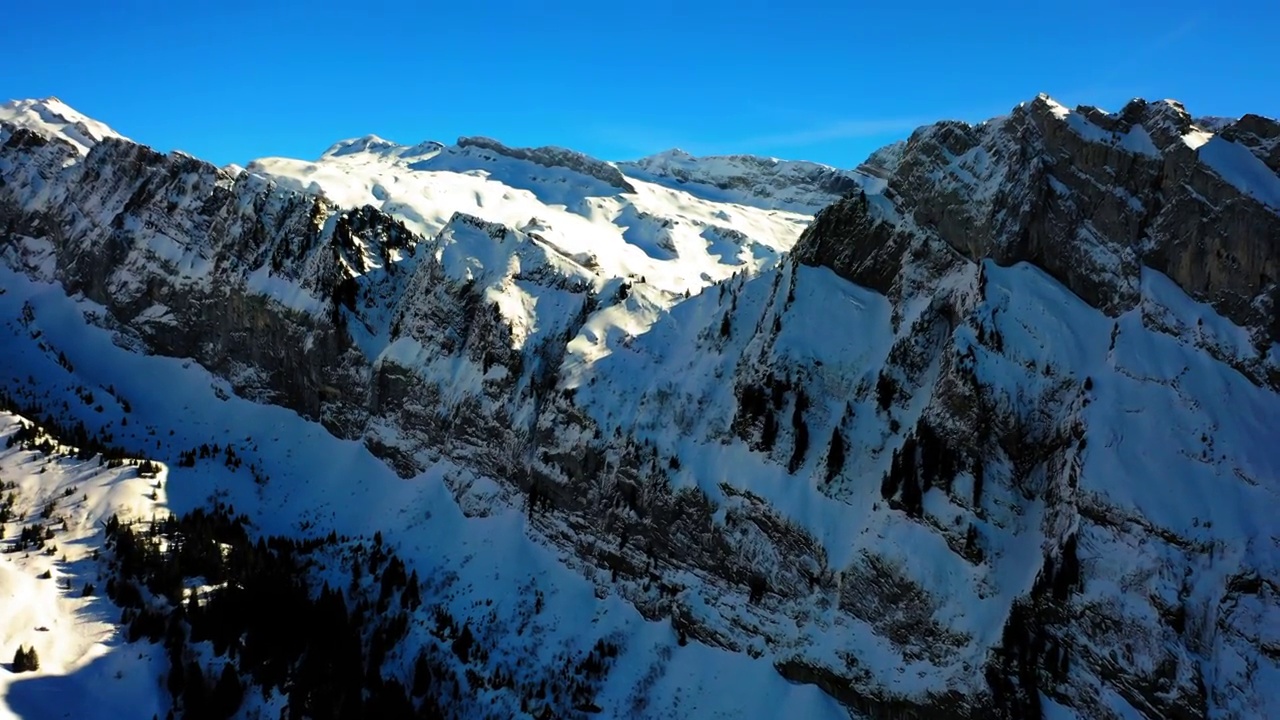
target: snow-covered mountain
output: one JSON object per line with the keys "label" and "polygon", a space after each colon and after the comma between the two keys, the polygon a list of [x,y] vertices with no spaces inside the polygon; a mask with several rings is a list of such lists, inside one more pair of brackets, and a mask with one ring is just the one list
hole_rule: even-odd
{"label": "snow-covered mountain", "polygon": [[405,147],[371,136],[337,143],[314,162],[277,158],[260,159],[247,165],[247,171],[271,179],[279,187],[323,196],[342,207],[372,206],[404,221],[407,227],[424,236],[436,236],[457,212],[481,218],[536,236],[538,242],[594,268],[602,278],[642,278],[656,290],[682,295],[742,271],[755,273],[776,263],[779,254],[790,248],[815,211],[839,197],[839,193],[824,195],[816,206],[778,210],[747,202],[733,203],[708,200],[696,191],[669,187],[656,176],[630,177],[615,165],[559,148],[518,149],[487,138],[462,138],[449,147],[432,141]]}
{"label": "snow-covered mountain", "polygon": [[696,157],[678,149],[674,149],[619,166],[629,175],[648,179],[717,200],[771,208],[788,209],[811,214],[847,193],[857,190],[861,186],[857,174],[810,162],[780,160],[747,155]]}
{"label": "snow-covered mountain", "polygon": [[[1066,108],[1042,96],[984,124],[938,123],[872,155],[856,172],[750,157],[694,158],[677,151],[617,165],[558,148],[516,149],[485,138],[402,146],[372,136],[338,143],[313,163],[273,158],[222,170],[182,154],[162,155],[45,102],[11,104],[0,121],[0,254],[16,372],[3,374],[8,391],[168,464],[166,489],[180,510],[229,494],[262,534],[368,536],[381,528],[419,573],[466,579],[433,601],[507,649],[448,671],[510,715],[602,711],[610,716],[809,716],[842,711],[857,717],[1254,717],[1280,714],[1270,687],[1280,680],[1280,604],[1274,512],[1280,465],[1270,430],[1279,421],[1280,123],[1256,116],[1195,122],[1177,102],[1134,102],[1118,112]],[[510,684],[499,656],[529,658],[521,667],[560,662],[608,635],[624,648],[587,707],[525,697],[526,669]],[[175,465],[188,447],[239,437],[270,481],[247,487],[230,476]],[[550,647],[502,638],[520,603],[486,611],[482,598],[548,594]],[[126,392],[135,418],[76,401],[70,385]],[[407,673],[410,651],[390,657],[383,673]],[[512,559],[529,557],[541,580]]]}
{"label": "snow-covered mountain", "polygon": [[106,125],[82,114],[68,106],[59,99],[53,97],[40,100],[11,101],[0,105],[0,120],[15,127],[26,128],[42,135],[52,135],[71,144],[81,154],[85,154],[94,145],[105,138],[126,139]]}

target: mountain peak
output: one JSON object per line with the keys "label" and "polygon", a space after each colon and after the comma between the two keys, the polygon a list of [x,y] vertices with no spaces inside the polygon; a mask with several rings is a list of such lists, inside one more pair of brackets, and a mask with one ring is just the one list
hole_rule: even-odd
{"label": "mountain peak", "polygon": [[403,146],[374,134],[368,134],[360,137],[342,140],[329,147],[320,157],[327,157],[347,155],[365,152],[376,153],[395,149]]}
{"label": "mountain peak", "polygon": [[[1025,260],[1053,276],[1087,302],[1111,314],[1127,311],[1139,301],[1144,267],[1163,272],[1188,293],[1267,341],[1280,340],[1280,326],[1268,318],[1269,309],[1280,297],[1273,280],[1280,257],[1272,239],[1280,236],[1280,123],[1244,118],[1211,131],[1196,125],[1180,101],[1131,99],[1118,113],[1083,105],[1071,110],[1042,93],[1003,119],[975,125],[947,121],[918,129],[904,147],[889,149],[866,169],[884,181],[879,190],[865,184],[870,202],[845,203],[818,217],[794,250],[802,261],[826,265],[858,283],[886,293],[899,292],[911,242],[933,242],[973,261],[989,257],[1005,265]],[[1223,213],[1233,219],[1209,224]]]}
{"label": "mountain peak", "polygon": [[429,140],[413,145],[405,145],[386,139],[375,134],[369,134],[360,137],[342,140],[332,145],[320,156],[320,160],[361,155],[366,155],[393,160],[421,159],[439,152],[445,146],[440,142]]}
{"label": "mountain peak", "polygon": [[[699,158],[675,150],[622,168],[558,148],[515,149],[485,138],[407,148],[371,135],[338,144],[352,153],[311,162],[269,157],[233,182],[214,166],[108,138],[78,161],[72,146],[5,123],[0,132],[0,330],[6,342],[2,397],[49,408],[49,422],[178,463],[105,464],[96,476],[29,425],[0,415],[0,434],[23,445],[0,452],[0,471],[23,495],[15,512],[33,520],[0,579],[23,603],[0,618],[6,643],[39,641],[46,665],[92,703],[99,668],[125,667],[136,681],[111,696],[134,711],[172,706],[163,669],[123,641],[98,653],[104,622],[76,631],[83,603],[52,579],[104,572],[110,588],[144,588],[132,565],[163,568],[148,616],[117,632],[137,640],[184,622],[170,646],[200,676],[244,692],[244,713],[333,702],[307,667],[341,667],[400,643],[378,672],[339,673],[363,707],[448,708],[458,716],[745,717],[1279,717],[1276,583],[1280,459],[1269,434],[1280,424],[1278,290],[1280,218],[1243,193],[1268,187],[1280,125],[1248,115],[1201,140],[1159,148],[1154,127],[1184,123],[1181,107],[1161,102],[1069,111],[1044,95],[991,122],[932,124],[869,157],[866,174],[746,155]],[[217,612],[244,599],[268,617],[316,618],[318,644],[292,650],[270,640],[214,661],[184,639],[253,637]],[[243,520],[174,519],[153,542],[188,542],[209,564],[147,550],[146,564],[125,562],[133,519],[164,516],[168,489],[186,507],[241,508]],[[87,125],[46,100],[4,111],[47,132]],[[0,672],[0,711],[40,699]],[[789,260],[780,257],[809,217],[783,208],[828,202]],[[278,531],[270,564],[248,573],[253,541]],[[60,562],[25,539],[38,529],[75,555]],[[387,605],[333,624],[328,610]],[[614,172],[637,188],[628,195],[604,185]]]}
{"label": "mountain peak", "polygon": [[1018,107],[1027,107],[1033,110],[1041,110],[1046,111],[1060,118],[1064,117],[1072,112],[1071,110],[1061,103],[1056,100],[1046,93],[1040,92],[1033,100],[1028,103],[1020,103]]}
{"label": "mountain peak", "polygon": [[65,141],[74,146],[82,156],[91,148],[105,138],[124,138],[109,126],[76,111],[54,95],[41,99],[12,100],[0,105],[0,122],[5,122],[34,131],[44,136]]}

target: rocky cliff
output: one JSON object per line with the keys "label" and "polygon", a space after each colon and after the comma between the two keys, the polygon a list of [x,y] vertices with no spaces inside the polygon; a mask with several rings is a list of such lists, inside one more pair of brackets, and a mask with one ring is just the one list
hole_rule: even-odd
{"label": "rocky cliff", "polygon": [[856,173],[810,162],[781,160],[747,155],[697,157],[676,148],[668,151],[619,165],[623,170],[645,178],[674,183],[681,187],[692,188],[730,202],[782,209],[800,209],[811,213],[860,186]]}
{"label": "rocky cliff", "polygon": [[[1114,315],[1136,306],[1141,268],[1155,269],[1241,326],[1250,328],[1262,353],[1279,338],[1277,266],[1280,255],[1280,183],[1275,175],[1278,123],[1252,114],[1223,126],[1216,134],[1195,125],[1180,103],[1134,100],[1115,114],[1084,106],[1073,112],[1044,95],[1015,108],[1008,116],[977,125],[942,123],[917,130],[897,153],[870,161],[888,186],[868,204],[855,197],[827,209],[795,252],[802,262],[827,265],[845,277],[883,292],[911,292],[912,288],[893,287],[916,252],[952,251],[969,262],[986,257],[1004,265],[1025,261],[1040,267],[1092,305]],[[866,241],[848,241],[862,233]]]}
{"label": "rocky cliff", "polygon": [[[872,156],[863,172],[814,179],[821,191],[847,195],[819,214],[787,260],[682,293],[625,275],[550,241],[536,221],[518,227],[455,211],[430,235],[385,207],[345,207],[262,172],[234,172],[106,136],[81,149],[51,129],[0,124],[0,258],[104,306],[121,336],[150,352],[194,358],[250,398],[286,406],[365,446],[411,478],[443,455],[496,481],[485,491],[463,483],[449,486],[464,513],[484,516],[505,505],[525,509],[529,532],[556,548],[565,563],[688,639],[764,658],[789,680],[817,685],[861,716],[892,717],[1248,717],[1279,712],[1265,690],[1280,674],[1275,501],[1280,460],[1266,434],[1280,418],[1275,375],[1275,123],[1250,116],[1210,133],[1175,104],[1134,102],[1119,113],[1066,109],[1043,97],[979,126],[946,122],[918,130],[905,145]],[[622,192],[659,192],[614,166],[553,163]],[[370,140],[348,154],[387,150]]]}

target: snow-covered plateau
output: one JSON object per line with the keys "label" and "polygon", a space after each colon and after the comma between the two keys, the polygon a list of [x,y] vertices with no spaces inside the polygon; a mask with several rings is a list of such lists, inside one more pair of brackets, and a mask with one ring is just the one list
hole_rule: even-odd
{"label": "snow-covered plateau", "polygon": [[634,162],[610,163],[563,148],[512,148],[485,137],[402,145],[372,135],[338,143],[313,162],[271,157],[226,168],[140,145],[51,98],[0,106],[0,555],[0,717],[469,717],[1280,718],[1280,346],[1280,122],[1258,116],[1196,120],[1174,100],[1069,109],[1042,95],[986,123],[939,122],[875,153],[855,171],[751,156],[695,157],[676,149]]}

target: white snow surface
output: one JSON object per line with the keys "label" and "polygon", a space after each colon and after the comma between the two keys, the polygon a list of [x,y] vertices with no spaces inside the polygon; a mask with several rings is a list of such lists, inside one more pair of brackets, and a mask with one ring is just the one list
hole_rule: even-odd
{"label": "white snow surface", "polygon": [[[749,490],[823,541],[832,567],[847,567],[865,554],[881,557],[943,603],[935,615],[947,628],[978,639],[978,648],[997,641],[1010,604],[1032,588],[1048,520],[1038,499],[1014,511],[996,511],[984,521],[940,492],[925,495],[926,519],[943,527],[975,521],[983,528],[987,561],[975,568],[958,557],[939,536],[879,502],[879,482],[901,437],[890,433],[872,401],[853,405],[853,424],[843,428],[853,454],[835,488],[821,480],[822,447],[795,475],[726,439],[735,404],[727,378],[751,364],[801,368],[814,405],[805,416],[811,438],[829,439],[856,384],[874,381],[895,339],[885,298],[842,281],[825,269],[798,267],[793,303],[782,302],[789,289],[765,278],[728,283],[737,310],[729,341],[721,346],[699,332],[716,326],[729,300],[717,303],[710,293],[681,306],[633,346],[585,369],[576,379],[579,397],[605,426],[628,427],[682,461],[678,481],[698,485],[719,503],[730,503],[720,484]],[[1204,545],[1221,566],[1198,575],[1201,601],[1213,608],[1231,575],[1280,562],[1269,546],[1280,526],[1270,509],[1280,498],[1280,454],[1267,436],[1280,420],[1280,396],[1254,386],[1202,348],[1146,327],[1142,316],[1156,310],[1167,315],[1166,327],[1194,328],[1227,355],[1254,355],[1244,332],[1187,296],[1163,275],[1148,270],[1143,280],[1148,309],[1121,316],[1115,350],[1106,347],[1113,322],[1038,270],[1024,264],[1005,269],[987,263],[988,297],[1006,346],[1002,354],[984,350],[963,325],[954,332],[957,348],[974,347],[977,377],[1017,407],[1061,386],[1078,387],[1091,378],[1090,403],[1065,410],[1077,413],[1091,444],[1080,456],[1079,504],[1105,508]],[[961,668],[906,662],[867,625],[796,627],[795,646],[881,658],[865,667],[886,687],[911,693],[961,688],[978,679]],[[1176,552],[1137,548],[1134,536],[1093,531],[1083,540],[1090,602],[1114,603],[1125,594],[1111,583],[1187,562]],[[1268,605],[1261,632],[1280,634],[1280,607]],[[926,407],[918,399],[894,417],[910,428]],[[727,598],[704,598],[710,616],[735,614]],[[766,327],[778,316],[783,331],[773,339],[751,327]],[[1237,649],[1223,649],[1218,662],[1231,663]],[[975,281],[970,275],[951,279],[960,288]],[[1244,670],[1223,666],[1214,671],[1225,677]]]}
{"label": "white snow surface", "polygon": [[[165,470],[155,479],[139,478],[136,467],[107,468],[97,461],[57,455],[47,457],[36,451],[2,447],[24,419],[0,410],[0,481],[16,485],[0,492],[17,496],[13,520],[3,525],[0,560],[0,650],[6,661],[0,672],[0,720],[45,717],[93,718],[145,717],[164,712],[158,680],[167,662],[163,654],[145,643],[127,646],[117,625],[121,611],[105,598],[103,568],[90,556],[102,542],[102,524],[114,514],[125,520],[145,520],[165,511]],[[58,531],[52,543],[58,550],[51,556],[38,551],[10,552],[22,527],[40,520],[42,509],[50,502],[58,504],[53,519],[66,518],[67,529]],[[41,665],[37,672],[13,674],[8,663],[19,645],[35,649]],[[85,583],[96,585],[96,595],[81,597]]]}
{"label": "white snow surface", "polygon": [[[0,267],[0,333],[6,349],[5,383],[30,376],[48,397],[80,403],[74,389],[89,386],[104,408],[84,415],[91,430],[109,426],[120,444],[164,456],[205,443],[237,444],[246,464],[255,464],[272,479],[263,487],[219,464],[164,468],[157,502],[148,498],[155,481],[140,481],[131,468],[101,473],[94,462],[43,461],[30,452],[0,452],[0,476],[19,483],[29,508],[73,485],[90,499],[69,507],[73,531],[58,543],[69,559],[0,556],[0,652],[10,657],[19,642],[36,646],[43,666],[38,673],[17,675],[0,668],[0,719],[66,717],[81,719],[163,716],[168,703],[162,680],[166,661],[161,646],[122,643],[111,622],[119,611],[100,599],[83,600],[56,589],[57,579],[70,574],[77,589],[93,567],[84,558],[101,540],[99,521],[113,512],[139,517],[204,507],[213,497],[249,514],[255,533],[321,537],[330,530],[366,539],[379,530],[401,558],[424,578],[442,578],[447,606],[455,618],[493,627],[494,656],[535,668],[563,661],[563,652],[585,653],[599,637],[617,640],[623,648],[597,699],[605,717],[848,718],[843,708],[817,688],[783,681],[769,661],[693,643],[680,647],[669,621],[646,621],[632,606],[567,565],[559,551],[535,539],[520,505],[495,504],[484,517],[464,515],[447,484],[462,479],[476,491],[495,482],[443,460],[409,481],[400,479],[360,443],[336,439],[320,426],[282,408],[247,401],[230,393],[226,383],[188,360],[135,354],[115,344],[112,334],[85,321],[102,310],[87,301],[68,298],[59,286],[37,282]],[[473,710],[518,716],[519,698],[484,692]],[[546,599],[534,632],[510,631],[526,615],[535,589]],[[272,717],[270,703],[250,696],[240,715],[262,708]],[[58,364],[50,347],[64,348],[75,373]],[[0,440],[12,431],[17,418],[0,414]],[[127,416],[105,388],[109,383],[132,407]],[[388,662],[402,662],[407,682],[414,654],[406,652]],[[54,568],[54,581],[34,578],[45,567]],[[17,533],[17,523],[8,524],[7,537]]]}
{"label": "white snow surface", "polygon": [[1219,137],[1213,137],[1198,147],[1197,151],[1199,159],[1210,167],[1227,182],[1276,211],[1280,213],[1280,176],[1268,167],[1246,147]]}
{"label": "white snow surface", "polygon": [[14,100],[0,104],[0,120],[44,134],[55,136],[72,144],[84,155],[92,146],[106,137],[124,138],[102,122],[85,116],[54,97],[42,99]]}
{"label": "white snow surface", "polygon": [[773,210],[737,202],[709,200],[681,189],[627,175],[636,192],[629,193],[566,167],[549,167],[474,144],[446,146],[432,142],[407,147],[372,136],[338,143],[314,162],[270,157],[248,163],[247,170],[299,191],[320,194],[345,207],[374,206],[404,221],[408,227],[426,236],[437,235],[457,212],[526,232],[555,251],[593,268],[600,278],[643,278],[650,287],[674,295],[692,292],[740,271],[757,272],[773,265],[779,254],[791,248],[816,208]]}
{"label": "white snow surface", "polygon": [[[243,400],[193,362],[130,354],[84,317],[101,310],[7,268],[0,268],[0,334],[7,344],[6,383],[32,376],[52,397],[77,402],[72,385],[115,386],[135,408],[123,437],[171,453],[200,444],[252,438],[252,458],[275,479],[264,488],[209,468],[167,470],[165,503],[178,512],[217,496],[248,512],[262,533],[368,535],[379,529],[418,571],[456,576],[452,609],[463,618],[479,597],[519,597],[531,584],[547,594],[550,617],[540,638],[507,649],[539,660],[620,633],[626,649],[600,703],[611,717],[635,708],[636,678],[656,673],[644,696],[645,717],[837,717],[844,712],[817,689],[784,683],[771,664],[802,650],[811,658],[856,657],[878,687],[910,695],[979,686],[986,650],[997,641],[1013,600],[1028,593],[1046,549],[1064,535],[1042,499],[1003,498],[984,514],[942,492],[925,493],[925,522],[912,521],[880,500],[879,483],[904,435],[930,407],[925,393],[892,410],[903,431],[892,431],[872,400],[847,403],[862,383],[873,383],[930,298],[911,299],[896,323],[888,300],[819,268],[795,267],[779,261],[810,217],[805,211],[761,208],[745,195],[713,198],[710,181],[688,192],[655,170],[663,161],[721,178],[741,170],[732,159],[705,163],[671,152],[641,168],[619,165],[634,193],[563,167],[547,166],[478,146],[400,145],[370,136],[337,144],[315,162],[268,158],[247,166],[257,181],[327,196],[342,206],[378,206],[432,239],[422,247],[449,280],[473,280],[509,323],[516,346],[556,331],[577,306],[574,282],[599,290],[632,282],[630,296],[598,310],[569,342],[561,383],[603,429],[623,428],[680,461],[673,482],[699,487],[726,513],[744,500],[724,489],[749,491],[819,540],[831,566],[844,573],[875,557],[935,599],[931,620],[971,642],[943,663],[906,655],[870,623],[830,612],[830,597],[759,613],[738,594],[703,592],[698,577],[684,577],[682,602],[708,626],[731,634],[743,619],[766,626],[775,643],[756,646],[760,659],[697,645],[677,647],[669,624],[651,622],[532,530],[493,480],[441,459],[413,480],[400,480],[359,443],[339,440],[289,411]],[[1160,273],[1142,272],[1140,307],[1110,319],[1033,267],[986,264],[986,296],[974,300],[978,265],[965,266],[940,280],[938,291],[956,293],[1005,338],[1003,352],[992,352],[965,322],[947,330],[950,343],[1006,407],[1053,428],[1078,423],[1089,440],[1070,456],[1079,483],[1070,488],[1072,506],[1120,519],[1112,525],[1084,524],[1078,540],[1087,582],[1082,603],[1108,617],[1149,620],[1174,600],[1190,603],[1203,673],[1220,716],[1280,716],[1277,698],[1231,691],[1280,685],[1276,664],[1250,646],[1280,647],[1280,606],[1268,595],[1250,595],[1224,606],[1232,580],[1249,573],[1278,576],[1280,458],[1271,430],[1280,425],[1280,396],[1252,384],[1221,359],[1263,362],[1246,332],[1190,298]],[[81,621],[94,605],[58,596],[32,577],[44,565],[17,565],[0,577],[25,609],[0,623],[0,641],[36,642],[48,669],[33,678],[0,676],[0,699],[17,718],[40,716],[29,700],[38,688],[80,687],[128,665],[106,626]],[[734,381],[765,365],[795,368],[813,404],[805,417],[813,446],[797,473],[732,436]],[[130,499],[128,475],[82,477],[70,463],[41,472],[30,457],[4,453],[0,467],[37,492],[56,492],[71,479],[95,490],[81,515],[89,543],[94,519],[118,502],[129,512],[146,512],[145,491]],[[1200,158],[1229,182],[1274,207],[1280,207],[1280,182],[1246,149],[1195,129]],[[371,327],[361,341],[368,354],[457,379],[456,392],[475,392],[471,377],[408,336],[391,343],[384,327]],[[987,153],[979,148],[953,160],[936,181],[966,186],[979,201],[997,191]],[[298,312],[320,312],[318,301],[296,282],[262,271],[249,275],[249,287]],[[1056,103],[1053,113],[1081,134],[1141,155],[1153,150],[1145,128],[1110,134]],[[148,240],[147,253],[200,279],[198,252],[159,232]],[[839,429],[850,445],[848,466],[831,484],[820,481],[825,442]],[[974,565],[953,552],[947,540],[970,523],[978,528],[987,559]],[[735,549],[765,573],[790,571],[746,530]],[[1154,637],[1131,650],[1130,665],[1154,664],[1169,638]],[[895,212],[880,183],[863,179],[871,204],[888,217]],[[84,635],[33,635],[32,622],[85,626]],[[148,709],[156,689],[114,685]],[[48,347],[64,348],[77,370],[73,375],[53,361]],[[94,423],[119,423],[123,411],[108,402]],[[406,298],[420,298],[435,277],[420,273]],[[1121,716],[1138,712],[1117,695],[1102,700]],[[32,239],[29,263],[48,265],[50,254]],[[941,357],[923,369],[925,388],[943,372]],[[986,482],[996,488],[1013,473],[997,463]],[[167,308],[156,304],[144,318],[164,323]],[[379,267],[378,255],[362,247],[365,267]],[[64,135],[65,127],[41,119],[43,131]],[[1072,709],[1050,703],[1054,717],[1072,717]],[[463,503],[484,505],[484,514],[463,513]],[[72,685],[40,685],[45,674]],[[1152,540],[1171,534],[1186,546]],[[36,329],[21,318],[32,307]],[[780,447],[794,441],[784,426]],[[718,331],[731,308],[728,334]]]}

